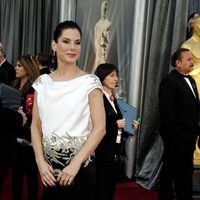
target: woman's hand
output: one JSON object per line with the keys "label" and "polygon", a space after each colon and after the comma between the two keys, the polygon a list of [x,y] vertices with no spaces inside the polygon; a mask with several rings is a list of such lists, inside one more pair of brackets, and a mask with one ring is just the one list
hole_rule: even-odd
{"label": "woman's hand", "polygon": [[28,146],[32,143],[28,141],[29,140],[23,139],[22,138],[21,144],[24,146]]}
{"label": "woman's hand", "polygon": [[118,128],[124,128],[125,126],[125,122],[126,124],[124,117],[123,119],[117,120]]}
{"label": "woman's hand", "polygon": [[138,120],[133,120],[132,123],[132,128],[135,130],[137,130],[139,126],[140,120],[140,118],[136,119]]}
{"label": "woman's hand", "polygon": [[73,160],[72,160],[69,165],[62,170],[59,174],[57,180],[61,186],[73,186],[74,182],[74,179],[79,170],[81,166],[81,163],[76,162]]}
{"label": "woman's hand", "polygon": [[22,126],[24,126],[26,124],[27,120],[27,118],[24,112],[23,111],[23,107],[21,105],[18,109],[18,113],[20,113],[21,114],[23,118],[23,122]]}
{"label": "woman's hand", "polygon": [[53,169],[46,161],[43,161],[39,163],[38,166],[39,171],[42,182],[45,186],[55,186],[56,181],[57,182],[53,174],[54,170]]}

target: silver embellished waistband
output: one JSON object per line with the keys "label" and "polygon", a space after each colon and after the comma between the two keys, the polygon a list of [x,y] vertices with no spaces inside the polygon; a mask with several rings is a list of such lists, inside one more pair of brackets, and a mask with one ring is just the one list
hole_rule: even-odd
{"label": "silver embellished waistband", "polygon": [[[72,137],[68,135],[60,137],[54,133],[52,133],[50,137],[46,138],[43,138],[43,148],[46,161],[53,167],[54,171],[54,175],[57,176],[60,171],[70,163],[70,162],[80,150],[84,144],[86,139],[87,138],[73,137]],[[91,156],[84,162],[83,167],[85,167],[92,161]]]}

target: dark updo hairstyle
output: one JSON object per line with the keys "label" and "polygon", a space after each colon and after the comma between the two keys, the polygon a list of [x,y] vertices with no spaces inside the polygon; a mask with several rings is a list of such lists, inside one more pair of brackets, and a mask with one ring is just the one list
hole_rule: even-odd
{"label": "dark updo hairstyle", "polygon": [[81,38],[82,36],[82,32],[79,26],[76,22],[72,21],[63,21],[65,22],[60,22],[62,23],[58,24],[54,32],[54,38],[53,38],[56,43],[57,43],[57,42],[59,38],[62,34],[63,30],[70,29],[77,29],[79,31]]}
{"label": "dark updo hairstyle", "polygon": [[114,71],[116,71],[118,77],[119,72],[117,67],[113,64],[109,63],[102,63],[104,64],[100,64],[95,71],[95,75],[98,76],[102,84],[103,82],[103,81],[106,77],[107,76]]}
{"label": "dark updo hairstyle", "polygon": [[[75,29],[79,31],[80,35],[80,37],[82,37],[82,33],[81,29],[77,23],[73,21],[67,21],[69,20],[62,22],[58,24],[54,32],[54,35],[53,40],[57,43],[59,38],[62,34],[63,31],[67,29]],[[52,63],[50,64],[54,71],[57,67],[57,60],[56,55],[52,55]]]}

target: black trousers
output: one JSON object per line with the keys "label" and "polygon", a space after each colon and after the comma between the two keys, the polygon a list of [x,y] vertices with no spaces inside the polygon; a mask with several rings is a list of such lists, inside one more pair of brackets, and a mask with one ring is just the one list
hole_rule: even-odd
{"label": "black trousers", "polygon": [[3,184],[5,179],[8,174],[8,167],[0,167],[0,192],[2,190]]}
{"label": "black trousers", "polygon": [[24,146],[18,143],[17,145],[17,149],[18,153],[17,156],[16,163],[13,168],[12,191],[13,193],[13,200],[22,200],[23,184],[24,177],[26,177],[27,188],[28,194],[28,200],[37,200],[38,190],[38,183],[39,185],[38,176],[38,169],[36,164],[35,159],[34,153],[32,147],[28,146]]}
{"label": "black trousers", "polygon": [[28,191],[28,200],[37,200],[38,198],[38,171],[35,167],[34,169],[27,167],[15,167],[13,170],[13,179],[12,183],[13,195],[13,200],[22,200],[23,184],[24,176],[26,177],[26,181],[27,185],[26,187]]}
{"label": "black trousers", "polygon": [[179,144],[175,145],[173,143],[169,144],[164,144],[163,166],[162,167],[160,179],[159,200],[173,200],[174,198],[174,192],[176,195],[177,200],[192,200],[192,191],[193,185],[192,181],[193,167],[193,154],[194,152],[193,145],[190,145],[186,146],[185,144],[181,144],[181,141]]}
{"label": "black trousers", "polygon": [[99,160],[96,164],[96,172],[97,176],[96,185],[95,200],[113,200],[115,191],[116,179],[116,175],[117,165],[115,161],[101,162]]}
{"label": "black trousers", "polygon": [[80,199],[94,200],[94,196],[96,177],[96,169],[95,162],[93,159],[93,161],[89,163],[86,167],[81,167],[78,173],[75,178],[74,183],[75,184],[71,187],[65,187],[58,185],[57,185],[54,187],[45,187],[44,185],[43,192],[43,200],[82,200]]}

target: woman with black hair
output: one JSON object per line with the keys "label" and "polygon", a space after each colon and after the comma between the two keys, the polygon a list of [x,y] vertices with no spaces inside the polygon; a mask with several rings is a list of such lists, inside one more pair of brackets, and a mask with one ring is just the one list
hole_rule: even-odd
{"label": "woman with black hair", "polygon": [[120,155],[120,150],[124,133],[123,129],[125,125],[125,119],[123,119],[122,115],[118,106],[117,101],[114,95],[114,91],[118,84],[118,68],[114,65],[109,63],[99,64],[95,72],[95,75],[98,76],[103,86],[103,92],[104,104],[106,115],[106,134],[100,143],[96,150],[96,173],[97,177],[96,192],[95,200],[112,200],[114,196],[116,177],[117,168],[116,167],[116,159],[118,159]]}
{"label": "woman with black hair", "polygon": [[51,199],[58,200],[79,200],[81,199],[94,200],[94,192],[96,179],[95,162],[94,152],[97,146],[105,134],[105,116],[103,103],[102,86],[98,78],[92,74],[87,74],[77,66],[77,61],[80,55],[81,47],[81,39],[82,35],[80,27],[74,21],[65,21],[57,25],[52,43],[52,47],[55,57],[56,69],[50,74],[45,74],[40,76],[32,86],[36,89],[33,110],[33,119],[31,128],[32,132],[32,141],[38,167],[43,185],[44,185],[43,199],[47,200]]}

